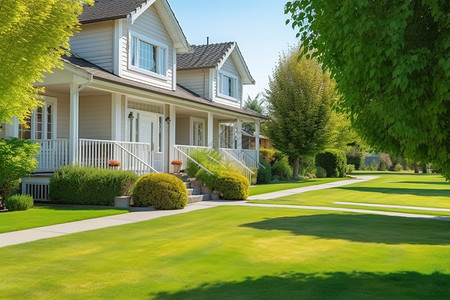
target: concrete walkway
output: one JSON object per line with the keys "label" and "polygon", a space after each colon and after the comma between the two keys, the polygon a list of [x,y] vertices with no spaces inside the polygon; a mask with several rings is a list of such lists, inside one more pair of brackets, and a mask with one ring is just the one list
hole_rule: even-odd
{"label": "concrete walkway", "polygon": [[249,197],[248,200],[267,200],[291,195],[298,194],[306,192],[319,190],[333,188],[352,184],[372,180],[379,177],[377,176],[361,176],[354,179],[332,182],[323,184],[304,187],[297,188],[286,190],[278,191],[270,193],[262,194]]}
{"label": "concrete walkway", "polygon": [[[442,217],[429,215],[376,211],[372,210],[311,206],[280,205],[268,204],[254,204],[243,201],[236,201],[218,200],[216,201],[206,201],[189,204],[182,210],[171,210],[167,211],[153,210],[138,211],[119,215],[103,217],[61,224],[42,227],[0,234],[0,248],[2,247],[24,243],[43,239],[61,236],[73,233],[139,222],[177,214],[186,213],[203,209],[220,206],[230,206],[267,207],[284,208],[308,210],[337,211],[354,213],[382,215],[399,217],[431,219],[450,221],[450,217]],[[284,196],[308,191],[324,189],[370,180],[377,177],[367,177],[318,185],[265,194],[252,197],[254,199],[271,199]]]}

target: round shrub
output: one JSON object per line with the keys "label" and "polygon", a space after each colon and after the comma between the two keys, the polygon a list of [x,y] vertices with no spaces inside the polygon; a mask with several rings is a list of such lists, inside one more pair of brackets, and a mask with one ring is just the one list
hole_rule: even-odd
{"label": "round shrub", "polygon": [[347,164],[346,157],[343,151],[335,149],[329,149],[316,155],[316,165],[325,169],[328,177],[346,177],[346,165]]}
{"label": "round shrub", "polygon": [[275,162],[272,167],[272,176],[277,176],[282,180],[286,180],[293,175],[293,171],[290,165],[289,164],[288,157],[285,156]]}
{"label": "round shrub", "polygon": [[133,198],[134,205],[143,207],[152,206],[156,209],[181,209],[185,207],[187,203],[187,190],[185,184],[179,179],[173,175],[160,173],[156,174],[152,173],[141,176],[137,181],[134,187],[132,196]]}
{"label": "round shrub", "polygon": [[352,173],[355,171],[355,165],[351,164],[347,164],[347,174]]}
{"label": "round shrub", "polygon": [[33,197],[29,195],[13,195],[7,198],[6,197],[5,204],[6,208],[10,211],[14,211],[27,210],[33,207],[34,201],[33,202]]}
{"label": "round shrub", "polygon": [[403,166],[400,164],[396,164],[394,170],[395,172],[399,172],[403,171]]}
{"label": "round shrub", "polygon": [[226,171],[220,174],[218,179],[216,182],[215,189],[222,195],[223,199],[230,200],[243,200],[247,199],[249,193],[249,189],[250,185],[248,179],[242,175],[238,173]]}
{"label": "round shrub", "polygon": [[317,166],[319,167],[316,167],[316,169],[315,174],[317,178],[323,178],[327,177],[327,174],[325,169],[321,167]]}

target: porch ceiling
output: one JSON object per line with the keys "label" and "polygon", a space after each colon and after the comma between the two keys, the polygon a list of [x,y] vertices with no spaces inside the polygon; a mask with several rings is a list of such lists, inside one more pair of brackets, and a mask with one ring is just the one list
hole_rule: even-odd
{"label": "porch ceiling", "polygon": [[[69,96],[70,91],[70,87],[69,84],[54,84],[52,85],[46,85],[45,90],[47,95],[48,94],[56,94],[65,95]],[[101,95],[110,94],[109,92],[89,87],[87,87],[80,91],[80,96],[96,96]]]}

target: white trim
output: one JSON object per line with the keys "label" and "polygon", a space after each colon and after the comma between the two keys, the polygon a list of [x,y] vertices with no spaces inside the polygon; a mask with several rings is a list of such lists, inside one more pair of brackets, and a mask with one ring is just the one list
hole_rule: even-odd
{"label": "white trim", "polygon": [[[224,70],[220,70],[218,73],[217,80],[218,89],[217,90],[217,96],[225,99],[230,100],[237,102],[239,101],[239,81],[237,76],[231,73]],[[232,79],[233,85],[234,83],[234,88],[232,89],[234,93],[234,95],[230,96],[222,93],[223,85],[223,78],[224,76]]]}
{"label": "white trim", "polygon": [[[169,49],[168,45],[160,42],[141,34],[131,30],[129,30],[128,35],[128,69],[133,71],[154,77],[165,80],[169,79],[168,78],[167,74],[168,72],[168,63]],[[137,38],[137,39],[156,47],[157,51],[156,72],[151,71],[140,68],[138,65],[132,65],[131,60],[132,56],[130,51],[132,50],[131,43],[133,37]],[[136,60],[139,65],[139,51],[137,51],[137,55]],[[161,68],[165,69],[161,73]],[[164,51],[166,53],[163,55]]]}
{"label": "white trim", "polygon": [[237,122],[237,128],[236,145],[236,149],[241,150],[242,150],[242,120],[238,119]]}
{"label": "white trim", "polygon": [[169,129],[169,157],[168,162],[172,161],[175,157],[175,153],[176,135],[176,109],[175,105],[170,105],[169,108],[169,116],[170,120]]}
{"label": "white trim", "polygon": [[[190,141],[190,145],[197,146],[205,146],[205,132],[206,127],[205,120],[200,118],[192,117],[190,117],[189,137]],[[196,122],[201,123],[203,127],[203,131],[201,139],[202,139],[201,144],[202,145],[194,145],[194,136],[193,132],[194,128],[194,122]]]}
{"label": "white trim", "polygon": [[175,44],[173,44],[173,48],[174,50],[172,52],[173,59],[172,72],[172,90],[174,91],[176,90],[177,82],[177,60],[175,48]]}
{"label": "white trim", "polygon": [[147,1],[142,4],[133,11],[128,14],[127,18],[127,22],[131,24],[133,24],[137,18],[149,8],[156,0],[151,0]]}
{"label": "white trim", "polygon": [[72,83],[70,86],[70,102],[69,135],[69,163],[76,164],[78,157],[79,130],[79,93],[80,89],[79,89],[77,84]]}
{"label": "white trim", "polygon": [[214,82],[216,77],[215,74],[216,69],[209,69],[209,87],[210,85],[209,94],[209,99],[212,101],[216,100],[215,99],[215,93],[216,95],[215,88],[217,91],[217,87],[215,86],[215,82]]}
{"label": "white trim", "polygon": [[214,127],[214,123],[213,114],[210,112],[208,112],[208,120],[207,133],[208,137],[207,138],[208,143],[208,147],[213,148],[214,140],[214,135],[213,131]]}
{"label": "white trim", "polygon": [[112,140],[119,141],[121,140],[121,136],[122,136],[121,132],[122,128],[121,119],[122,114],[121,107],[122,109],[121,102],[121,95],[116,93],[112,93],[111,104],[111,114],[112,112],[111,121],[111,136]]}
{"label": "white trim", "polygon": [[222,58],[222,60],[218,63],[217,68],[220,69],[221,69],[235,48],[236,47],[236,43],[234,41],[233,44],[230,48],[225,54]]}

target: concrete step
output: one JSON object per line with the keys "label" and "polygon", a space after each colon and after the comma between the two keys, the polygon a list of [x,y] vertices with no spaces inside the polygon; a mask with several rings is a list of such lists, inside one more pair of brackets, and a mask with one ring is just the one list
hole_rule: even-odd
{"label": "concrete step", "polygon": [[190,189],[191,187],[191,182],[184,182],[184,184],[185,184],[187,189]]}
{"label": "concrete step", "polygon": [[187,189],[188,195],[201,195],[202,193],[200,188],[189,188]]}
{"label": "concrete step", "polygon": [[193,203],[197,202],[206,201],[210,200],[210,194],[202,194],[200,195],[189,195],[188,198],[188,203]]}

